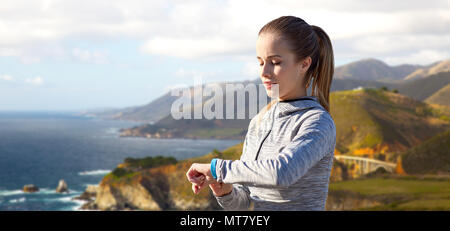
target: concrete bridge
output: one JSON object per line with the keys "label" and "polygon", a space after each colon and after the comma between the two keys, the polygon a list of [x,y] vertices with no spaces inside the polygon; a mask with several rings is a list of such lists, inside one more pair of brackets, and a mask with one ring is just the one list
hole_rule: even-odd
{"label": "concrete bridge", "polygon": [[359,174],[362,175],[375,171],[380,168],[382,168],[388,172],[393,173],[394,173],[395,170],[397,165],[396,163],[387,162],[368,158],[353,156],[341,155],[335,155],[334,158],[344,163],[344,164],[348,164],[355,163],[359,168]]}

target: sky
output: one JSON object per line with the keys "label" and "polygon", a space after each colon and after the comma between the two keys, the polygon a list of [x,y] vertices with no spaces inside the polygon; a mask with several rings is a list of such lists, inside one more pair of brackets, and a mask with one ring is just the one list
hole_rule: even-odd
{"label": "sky", "polygon": [[146,104],[177,87],[194,85],[194,77],[201,77],[205,83],[214,82],[252,80],[258,78],[259,63],[256,58],[256,42],[258,30],[268,22],[283,15],[293,15],[301,18],[309,24],[318,26],[325,30],[332,40],[336,66],[367,58],[374,58],[384,61],[389,65],[416,64],[426,65],[441,60],[450,58],[450,1],[384,0],[295,1],[235,0],[125,0],[73,0],[0,0],[0,111],[23,110],[77,111],[99,108],[121,108]]}

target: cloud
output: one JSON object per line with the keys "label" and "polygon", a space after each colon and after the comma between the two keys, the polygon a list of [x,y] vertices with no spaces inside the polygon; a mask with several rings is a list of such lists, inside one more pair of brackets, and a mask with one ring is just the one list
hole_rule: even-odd
{"label": "cloud", "polygon": [[339,1],[327,0],[321,0],[300,2],[296,1],[288,0],[280,0],[278,4],[284,5],[291,8],[297,8],[301,6],[308,9],[324,9],[324,8],[335,11],[344,12],[377,12],[381,11],[388,12],[395,12],[409,10],[424,10],[441,8],[443,6],[449,6],[448,1],[444,0],[419,1],[401,0],[396,1],[384,0],[373,1],[371,0],[343,0]]}
{"label": "cloud", "polygon": [[163,55],[183,58],[186,59],[196,59],[206,57],[244,53],[248,50],[247,47],[236,41],[230,41],[225,38],[173,38],[165,37],[167,38],[158,37],[148,40],[142,47],[142,51],[150,54]]}
{"label": "cloud", "polygon": [[29,64],[38,63],[45,58],[49,58],[61,60],[67,58],[69,52],[63,46],[56,42],[40,42],[42,43],[34,44],[10,45],[2,47],[0,44],[0,56],[17,57],[21,63],[25,64]]}
{"label": "cloud", "polygon": [[32,78],[26,78],[25,81],[26,84],[37,85],[41,85],[43,84],[43,80],[39,75],[38,77]]}
{"label": "cloud", "polygon": [[108,55],[106,52],[92,51],[87,50],[78,48],[73,48],[71,54],[72,58],[78,61],[89,63],[102,64],[110,63],[109,62]]}
{"label": "cloud", "polygon": [[8,85],[9,86],[14,86],[18,87],[29,86],[33,85],[34,86],[42,85],[44,83],[44,79],[40,76],[25,78],[17,78],[7,74],[3,74],[5,75],[0,75],[0,81],[5,81]]}
{"label": "cloud", "polygon": [[254,53],[257,33],[264,24],[282,15],[293,15],[301,17],[310,24],[322,27],[332,37],[336,58],[345,59],[352,57],[383,57],[387,60],[393,60],[406,50],[411,51],[403,57],[426,50],[436,52],[450,49],[449,43],[450,5],[448,1],[387,1],[353,0],[331,1],[320,0],[312,1],[277,1],[255,0],[245,1],[231,0],[225,1],[187,0],[165,1],[161,0],[149,1],[131,0],[122,2],[105,0],[83,1],[52,1],[48,0],[36,1],[17,0],[3,3],[0,7],[0,56],[19,56],[24,63],[38,62],[47,57],[59,57],[58,50],[66,51],[66,55],[77,61],[100,63],[108,62],[107,54],[99,51],[86,51],[75,47],[67,47],[63,41],[74,38],[91,41],[115,40],[119,37],[141,41],[140,51],[152,55],[162,55],[187,59],[236,58]]}
{"label": "cloud", "polygon": [[450,47],[450,33],[447,35],[440,35],[442,36],[434,35],[392,35],[380,36],[362,37],[354,44],[355,49],[360,52],[370,53],[375,54],[381,54],[399,52],[407,50],[430,49],[435,49],[437,50],[442,47]]}
{"label": "cloud", "polygon": [[12,76],[8,75],[0,75],[0,80],[9,81],[13,81],[14,80]]}
{"label": "cloud", "polygon": [[384,61],[393,65],[398,65],[407,63],[410,64],[417,64],[421,65],[430,64],[434,62],[436,60],[442,60],[450,58],[450,54],[449,50],[438,51],[430,49],[422,49],[424,50],[415,51],[411,53],[404,55],[400,56],[400,55],[397,56],[393,55],[383,59]]}
{"label": "cloud", "polygon": [[223,74],[222,70],[206,71],[198,71],[200,70],[190,69],[180,68],[173,74],[176,76],[190,79],[197,78],[209,78],[218,76],[222,74]]}

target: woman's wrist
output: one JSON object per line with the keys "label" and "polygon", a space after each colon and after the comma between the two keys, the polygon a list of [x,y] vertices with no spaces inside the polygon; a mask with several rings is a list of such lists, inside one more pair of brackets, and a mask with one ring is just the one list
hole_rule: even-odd
{"label": "woman's wrist", "polygon": [[233,185],[231,184],[219,183],[215,183],[210,185],[213,192],[214,196],[219,197],[227,196],[227,195],[231,194],[233,189]]}
{"label": "woman's wrist", "polygon": [[217,158],[213,158],[211,161],[211,165],[210,168],[211,174],[215,180],[217,180],[216,169]]}

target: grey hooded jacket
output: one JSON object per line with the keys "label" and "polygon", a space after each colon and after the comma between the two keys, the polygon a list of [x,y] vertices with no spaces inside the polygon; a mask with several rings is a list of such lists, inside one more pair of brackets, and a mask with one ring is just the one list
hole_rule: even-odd
{"label": "grey hooded jacket", "polygon": [[216,197],[218,203],[226,210],[248,210],[253,203],[253,210],[325,210],[329,181],[336,142],[336,130],[334,122],[330,114],[324,109],[315,96],[305,96],[298,99],[286,101],[277,101],[264,115],[258,127],[257,116],[252,118],[244,142],[243,150],[240,160],[228,160],[218,159],[216,165],[216,174],[218,182],[233,184],[233,189],[231,193],[220,197]]}

